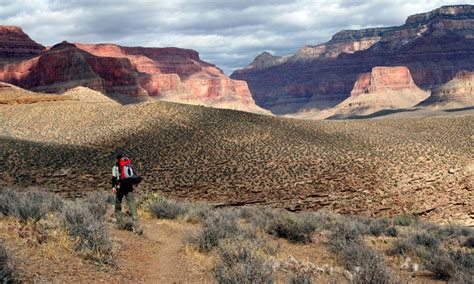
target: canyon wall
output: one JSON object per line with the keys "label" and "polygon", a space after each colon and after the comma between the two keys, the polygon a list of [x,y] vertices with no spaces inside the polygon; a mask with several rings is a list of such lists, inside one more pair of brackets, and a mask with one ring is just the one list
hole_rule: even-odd
{"label": "canyon wall", "polygon": [[430,90],[450,80],[461,70],[474,71],[474,5],[443,6],[431,12],[410,16],[403,26],[341,31],[336,34],[326,43],[314,46],[305,46],[292,55],[280,57],[265,53],[259,55],[248,67],[234,71],[230,78],[246,81],[257,104],[278,114],[291,113],[307,110],[319,110],[333,107],[349,97],[352,89],[359,75],[370,72],[374,66],[406,66],[410,71],[416,85],[426,90]]}

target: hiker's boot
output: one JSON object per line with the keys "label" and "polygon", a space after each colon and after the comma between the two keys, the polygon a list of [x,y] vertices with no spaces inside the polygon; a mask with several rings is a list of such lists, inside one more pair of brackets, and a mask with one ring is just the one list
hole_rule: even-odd
{"label": "hiker's boot", "polygon": [[137,235],[143,235],[143,229],[140,225],[138,221],[139,220],[133,220],[133,224],[132,229],[133,233]]}

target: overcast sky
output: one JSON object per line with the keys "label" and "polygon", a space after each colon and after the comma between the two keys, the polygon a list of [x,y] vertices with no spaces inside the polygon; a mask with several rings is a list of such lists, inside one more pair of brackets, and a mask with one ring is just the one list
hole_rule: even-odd
{"label": "overcast sky", "polygon": [[443,5],[454,4],[474,4],[474,0],[458,1],[454,0],[384,1],[371,1],[265,0],[213,0],[109,1],[70,1],[40,0],[10,1],[0,0],[0,24],[18,25],[36,41],[45,45],[51,45],[63,41],[93,43],[109,42],[132,46],[144,46],[163,47],[172,46],[195,49],[199,52],[202,59],[218,66],[229,74],[235,69],[248,65],[259,52],[266,51],[279,55],[293,53],[299,48],[305,45],[314,45],[329,40],[334,33],[343,29],[356,29],[380,26],[402,25],[408,15],[429,11]]}

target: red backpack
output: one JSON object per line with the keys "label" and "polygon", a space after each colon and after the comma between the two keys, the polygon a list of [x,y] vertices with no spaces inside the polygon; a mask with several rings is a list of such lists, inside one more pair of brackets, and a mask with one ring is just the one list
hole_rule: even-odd
{"label": "red backpack", "polygon": [[119,171],[120,175],[119,179],[121,184],[123,185],[130,184],[137,184],[141,182],[142,181],[142,177],[136,175],[136,172],[135,167],[130,159],[126,157],[122,157],[119,161]]}
{"label": "red backpack", "polygon": [[126,157],[122,157],[121,159],[120,157],[119,164],[120,180],[124,180],[131,177],[135,176],[135,168],[130,159]]}

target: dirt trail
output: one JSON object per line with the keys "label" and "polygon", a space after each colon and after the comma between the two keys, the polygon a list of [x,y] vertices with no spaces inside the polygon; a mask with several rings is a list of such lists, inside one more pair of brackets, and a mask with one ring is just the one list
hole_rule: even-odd
{"label": "dirt trail", "polygon": [[117,252],[118,268],[124,275],[124,281],[151,283],[209,283],[213,282],[212,277],[206,269],[192,260],[192,257],[187,255],[185,241],[186,235],[195,228],[187,224],[174,223],[161,220],[142,220],[142,226],[145,233],[141,236],[135,235],[131,232],[117,229],[114,225],[111,225],[111,234],[114,239],[119,245]]}

